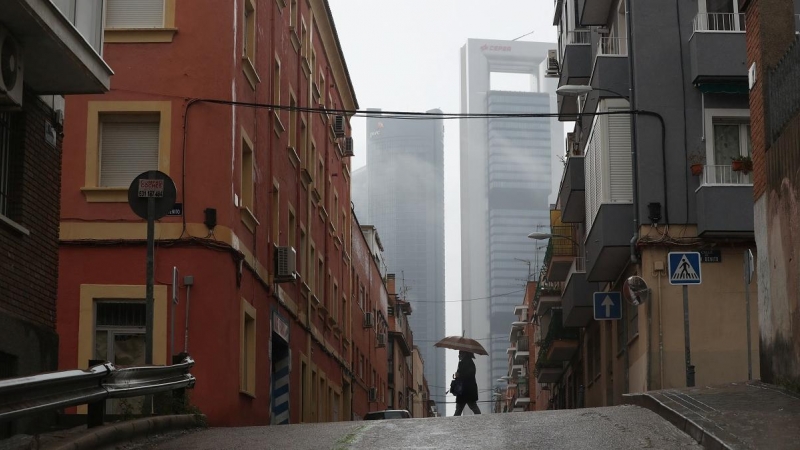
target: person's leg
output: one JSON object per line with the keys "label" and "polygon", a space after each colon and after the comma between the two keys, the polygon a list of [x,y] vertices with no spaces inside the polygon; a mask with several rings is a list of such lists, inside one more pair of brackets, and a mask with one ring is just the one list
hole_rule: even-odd
{"label": "person's leg", "polygon": [[454,416],[461,416],[463,410],[466,404],[466,403],[457,402],[456,404],[456,408]]}
{"label": "person's leg", "polygon": [[471,410],[472,410],[473,414],[479,415],[481,412],[476,402],[469,402],[468,405]]}

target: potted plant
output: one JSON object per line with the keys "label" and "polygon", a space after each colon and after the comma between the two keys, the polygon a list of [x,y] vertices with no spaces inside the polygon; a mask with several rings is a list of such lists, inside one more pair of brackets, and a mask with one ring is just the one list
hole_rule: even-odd
{"label": "potted plant", "polygon": [[705,162],[705,155],[703,150],[698,149],[694,151],[688,155],[688,161],[690,166],[691,172],[693,176],[698,176],[703,173],[703,169]]}
{"label": "potted plant", "polygon": [[746,174],[752,170],[752,158],[749,156],[739,156],[732,158],[732,171],[740,171]]}

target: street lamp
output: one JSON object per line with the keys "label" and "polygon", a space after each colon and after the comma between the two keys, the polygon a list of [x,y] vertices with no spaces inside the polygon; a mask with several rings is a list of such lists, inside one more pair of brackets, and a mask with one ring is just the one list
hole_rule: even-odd
{"label": "street lamp", "polygon": [[531,239],[538,240],[542,240],[554,238],[561,238],[569,240],[580,247],[580,244],[571,237],[570,236],[546,233],[538,232],[531,232],[527,237]]}
{"label": "street lamp", "polygon": [[593,91],[600,91],[607,92],[628,100],[628,96],[619,93],[608,89],[596,88],[590,85],[563,85],[556,89],[556,93],[561,96],[578,96],[587,94]]}

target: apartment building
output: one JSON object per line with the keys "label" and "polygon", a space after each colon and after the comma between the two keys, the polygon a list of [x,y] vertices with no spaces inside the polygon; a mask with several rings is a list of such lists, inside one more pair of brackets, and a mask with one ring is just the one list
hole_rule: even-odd
{"label": "apartment building", "polygon": [[387,344],[389,332],[389,294],[386,283],[386,269],[381,242],[376,227],[368,225],[360,225],[355,213],[352,216],[353,244],[352,248],[353,268],[353,299],[351,303],[351,317],[352,337],[351,365],[353,369],[352,394],[352,415],[355,420],[362,418],[369,412],[387,409],[390,372],[387,362],[388,354]]}
{"label": "apartment building", "polygon": [[387,347],[388,369],[388,409],[403,409],[411,411],[414,388],[413,369],[413,334],[410,327],[409,318],[412,312],[411,304],[396,291],[396,281],[395,274],[387,274],[387,288],[389,292],[389,334]]}
{"label": "apartment building", "polygon": [[797,387],[800,382],[800,341],[797,326],[786,318],[794,316],[800,307],[800,290],[797,284],[800,264],[794,256],[800,249],[800,244],[793,238],[797,213],[794,206],[799,187],[797,154],[800,147],[800,109],[797,98],[797,88],[791,84],[800,74],[800,47],[797,36],[800,26],[800,2],[789,0],[739,0],[739,11],[746,11],[747,64],[751,74],[750,104],[753,135],[753,165],[755,237],[758,251],[756,265],[758,277],[762,281],[758,290],[761,374],[763,381]]}
{"label": "apartment building", "polygon": [[[155,0],[143,2],[105,1],[104,57],[116,73],[114,89],[104,96],[88,95],[69,98],[61,186],[60,259],[58,297],[59,369],[86,368],[90,359],[104,359],[120,365],[143,364],[146,350],[145,224],[128,206],[128,187],[138,173],[157,169],[173,179],[177,193],[174,208],[155,225],[155,273],[152,363],[169,364],[174,356],[186,351],[197,361],[192,371],[199,381],[189,398],[216,427],[350,420],[354,380],[351,320],[353,299],[349,153],[345,152],[349,130],[347,117],[328,113],[330,109],[353,111],[358,106],[327,1],[197,0]],[[112,401],[106,412],[119,413],[123,405]],[[126,407],[137,413],[143,403],[132,401]]]}
{"label": "apartment building", "polygon": [[[72,0],[10,0],[0,3],[0,58],[2,62],[0,82],[0,245],[3,249],[2,268],[0,272],[0,372],[0,378],[23,376],[58,370],[57,304],[59,192],[64,135],[64,96],[80,94],[101,94],[109,90],[112,71],[102,58],[103,51],[101,27],[103,14],[102,2],[76,2]],[[54,413],[0,425],[0,439],[16,433],[34,433],[51,423]]]}
{"label": "apartment building", "polygon": [[[559,286],[561,322],[575,351],[557,358],[538,355],[536,366],[539,382],[549,384],[555,408],[620,404],[622,393],[739,381],[760,377],[757,326],[760,312],[756,302],[757,276],[748,285],[742,268],[750,253],[757,254],[754,240],[752,150],[744,17],[736,0],[679,0],[668,6],[622,0],[556,0],[554,21],[560,34],[557,54],[561,120],[576,122],[565,143],[566,160],[557,202],[558,215],[551,216],[551,236],[542,280]],[[596,292],[627,294],[629,277],[641,277],[640,305],[620,301],[621,320],[595,320],[593,299]],[[668,256],[672,252],[699,252],[701,269],[694,285],[684,288],[669,281],[678,278]]]}

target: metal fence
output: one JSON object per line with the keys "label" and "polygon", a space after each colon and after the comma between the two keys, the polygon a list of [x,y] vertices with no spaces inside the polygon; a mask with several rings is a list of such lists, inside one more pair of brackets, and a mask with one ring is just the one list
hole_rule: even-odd
{"label": "metal fence", "polygon": [[693,30],[703,32],[746,32],[745,14],[741,13],[700,13],[693,19]]}
{"label": "metal fence", "polygon": [[182,396],[184,389],[193,387],[196,379],[188,371],[194,364],[194,360],[186,354],[180,362],[170,366],[151,366],[119,368],[110,363],[106,363],[95,365],[86,370],[71,370],[0,380],[0,422],[83,404],[89,405],[89,427],[102,424],[103,409],[106,399],[126,398],[175,391]]}
{"label": "metal fence", "polygon": [[775,69],[768,72],[767,83],[768,106],[767,110],[770,142],[775,142],[784,127],[800,110],[800,79],[797,75],[800,70],[800,38],[796,37],[794,42],[781,61]]}
{"label": "metal fence", "polygon": [[701,185],[745,185],[752,184],[752,178],[750,172],[736,171],[733,170],[731,165],[704,165],[703,172],[701,181]]}

